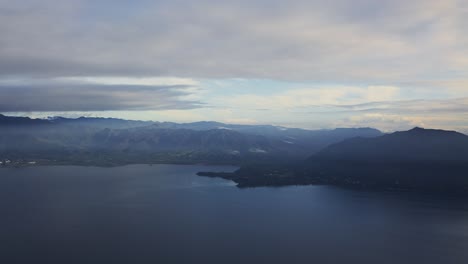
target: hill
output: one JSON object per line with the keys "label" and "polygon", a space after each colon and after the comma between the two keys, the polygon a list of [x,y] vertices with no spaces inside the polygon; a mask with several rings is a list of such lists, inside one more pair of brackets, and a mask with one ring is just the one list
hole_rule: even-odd
{"label": "hill", "polygon": [[218,177],[232,180],[237,183],[239,187],[274,186],[312,184],[326,184],[355,188],[415,191],[449,194],[468,195],[468,136],[457,132],[431,129],[414,128],[408,131],[397,132],[373,138],[352,138],[329,146],[302,162],[285,165],[272,164],[265,166],[244,166],[234,173],[199,173],[203,176]]}
{"label": "hill", "polygon": [[346,128],[330,130],[310,130],[263,125],[237,125],[206,121],[181,124],[170,122],[137,121],[109,118],[97,118],[81,117],[76,119],[59,117],[43,119],[33,119],[25,117],[8,117],[2,115],[0,119],[0,159],[31,160],[47,160],[53,163],[107,165],[115,165],[132,163],[209,163],[237,164],[262,162],[273,163],[282,163],[301,160],[327,146],[340,140],[355,136],[368,137],[381,135],[380,131],[369,128]]}
{"label": "hill", "polygon": [[408,131],[397,132],[379,137],[371,138],[356,138],[348,139],[338,143],[333,144],[320,151],[313,159],[317,158],[324,159],[356,161],[379,161],[383,162],[398,161],[468,161],[468,136],[454,131],[450,131],[430,129],[425,129],[416,127]]}

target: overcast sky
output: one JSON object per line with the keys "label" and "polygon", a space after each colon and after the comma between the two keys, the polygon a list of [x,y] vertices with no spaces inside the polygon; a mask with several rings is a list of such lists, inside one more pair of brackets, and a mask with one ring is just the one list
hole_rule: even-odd
{"label": "overcast sky", "polygon": [[272,124],[295,127],[320,128],[372,126],[386,131],[401,130],[417,126],[451,129],[468,132],[468,0],[314,0],[285,1],[267,0],[205,1],[162,0],[142,1],[120,0],[0,0],[0,112],[9,115],[25,115],[39,117],[52,115],[77,116],[107,116],[134,119],[185,122],[211,120],[231,123]]}

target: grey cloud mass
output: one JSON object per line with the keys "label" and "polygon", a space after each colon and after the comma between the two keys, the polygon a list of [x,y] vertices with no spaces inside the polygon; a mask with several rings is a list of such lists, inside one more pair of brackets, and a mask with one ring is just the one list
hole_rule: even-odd
{"label": "grey cloud mass", "polygon": [[21,85],[0,85],[0,112],[43,112],[66,111],[85,111],[148,110],[187,109],[199,108],[203,105],[200,102],[182,99],[183,96],[188,94],[184,90],[185,86],[178,85],[172,86],[119,85],[79,84],[43,84],[39,85],[29,84],[23,84]]}
{"label": "grey cloud mass", "polygon": [[366,83],[416,81],[429,77],[438,79],[467,78],[465,70],[468,66],[468,37],[465,33],[468,26],[467,3],[463,0],[421,0],[405,1],[401,0],[315,1],[137,1],[88,1],[44,1],[27,0],[18,2],[0,1],[0,74],[7,75],[77,76],[104,75],[146,76],[151,75],[210,78],[240,77],[245,78],[265,78],[294,80],[353,81]]}
{"label": "grey cloud mass", "polygon": [[[381,127],[389,130],[422,123],[434,127],[468,129],[468,38],[468,0],[462,0],[242,0],[230,1],[208,0],[17,0],[0,0],[0,112],[21,112],[112,111],[133,111],[131,117],[141,118],[134,111],[147,111],[145,118],[188,121],[213,119],[228,122],[269,122],[278,124],[295,123],[305,127],[321,127],[367,125]],[[186,109],[191,111],[161,111]],[[248,109],[268,109],[263,111]]]}

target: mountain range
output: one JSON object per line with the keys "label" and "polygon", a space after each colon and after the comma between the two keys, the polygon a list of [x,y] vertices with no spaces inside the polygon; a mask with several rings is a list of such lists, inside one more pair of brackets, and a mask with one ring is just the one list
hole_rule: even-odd
{"label": "mountain range", "polygon": [[417,127],[408,131],[398,132],[373,138],[361,138],[359,137],[347,139],[341,142],[330,145],[319,152],[314,158],[341,160],[350,160],[359,161],[359,160],[372,161],[468,161],[468,136],[454,131],[449,131],[430,129],[425,129]]}
{"label": "mountain range", "polygon": [[0,161],[3,166],[19,166],[26,166],[30,164],[63,164],[109,166],[137,163],[174,163],[193,164],[198,163],[239,165],[240,169],[232,173],[220,172],[199,172],[200,176],[220,177],[234,181],[241,187],[294,185],[301,184],[327,184],[358,188],[410,190],[468,194],[468,136],[452,131],[418,128],[386,134],[372,128],[342,128],[327,130],[309,130],[266,125],[235,125],[209,121],[189,123],[138,121],[108,118],[94,118],[82,117],[74,119],[59,117],[43,119],[33,119],[25,117],[11,117],[0,115]]}
{"label": "mountain range", "polygon": [[288,164],[250,165],[244,166],[233,173],[200,172],[200,176],[220,177],[231,180],[237,183],[239,187],[274,186],[306,184],[327,184],[358,188],[396,190],[408,190],[454,194],[468,194],[468,136],[454,131],[427,129],[417,127],[407,131],[402,131],[370,138],[354,137],[328,146],[303,161]]}
{"label": "mountain range", "polygon": [[302,160],[330,145],[346,139],[358,136],[363,138],[381,136],[382,132],[371,128],[342,128],[330,130],[310,130],[264,125],[237,125],[214,122],[203,122],[185,123],[137,121],[109,118],[94,118],[82,117],[74,119],[59,117],[53,117],[45,119],[33,119],[26,117],[11,117],[0,115],[0,158],[29,160],[36,159],[67,163],[116,165],[130,163],[207,163],[240,164],[248,162],[286,162]]}

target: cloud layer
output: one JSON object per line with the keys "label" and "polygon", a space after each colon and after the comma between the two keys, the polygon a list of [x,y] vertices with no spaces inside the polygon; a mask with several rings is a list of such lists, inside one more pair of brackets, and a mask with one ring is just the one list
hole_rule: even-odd
{"label": "cloud layer", "polygon": [[182,98],[188,94],[185,90],[189,87],[180,85],[166,86],[130,85],[75,84],[61,84],[53,83],[51,84],[37,85],[33,84],[27,85],[0,85],[0,90],[3,94],[0,97],[0,112],[42,112],[65,111],[114,111],[118,110],[133,111],[177,109],[192,109],[201,107],[203,103]]}
{"label": "cloud layer", "polygon": [[468,93],[468,2],[464,0],[327,0],[248,0],[227,1],[207,0],[144,0],[140,1],[120,0],[26,0],[18,1],[0,0],[0,112],[26,112],[121,111],[121,116],[132,116],[136,110],[147,119],[240,121],[248,123],[258,122],[307,127],[353,126],[364,125],[381,127],[390,130],[417,124],[447,128],[467,129]]}
{"label": "cloud layer", "polygon": [[84,76],[109,75],[137,76],[150,75],[207,78],[227,78],[231,77],[300,80],[319,80],[335,82],[351,82],[382,83],[413,82],[430,79],[467,79],[468,55],[468,15],[466,0],[416,0],[412,1],[394,0],[375,1],[371,0],[291,1],[178,1],[102,1],[68,0],[59,2],[48,0],[29,0],[17,2],[2,0],[0,4],[0,75]]}

